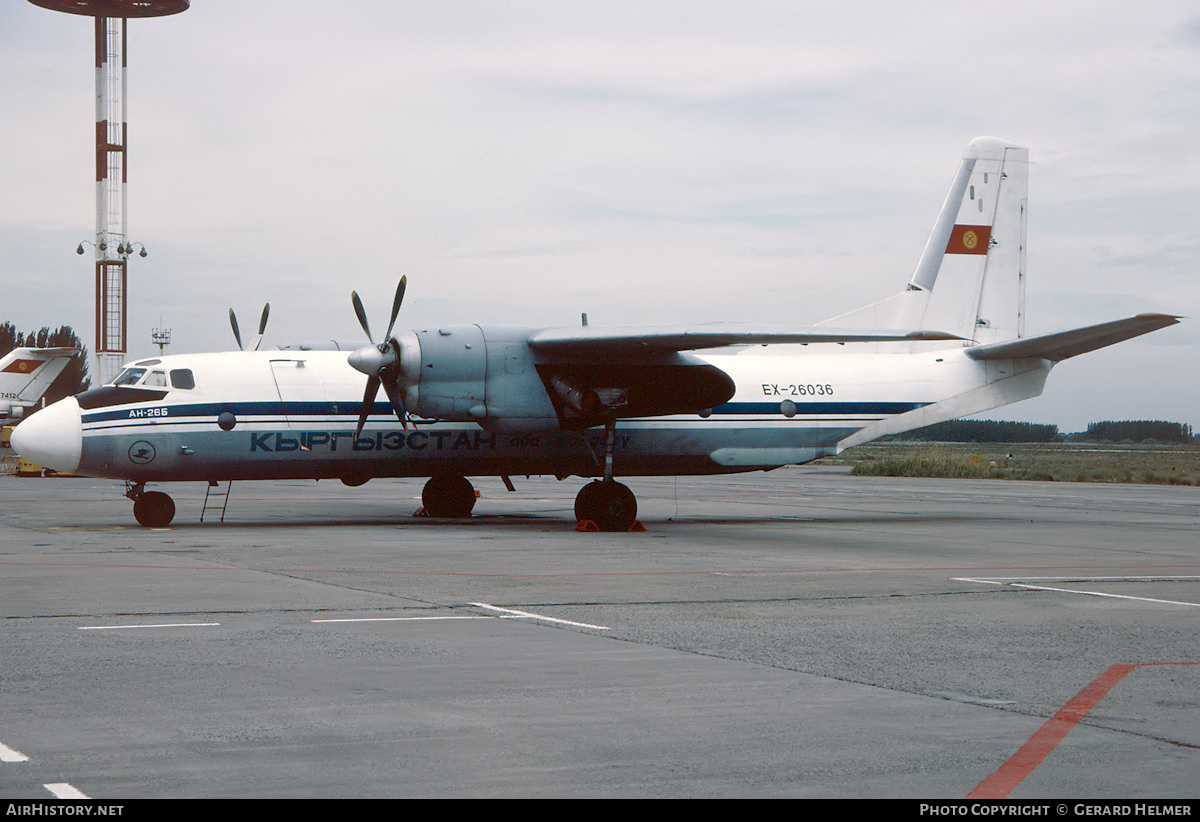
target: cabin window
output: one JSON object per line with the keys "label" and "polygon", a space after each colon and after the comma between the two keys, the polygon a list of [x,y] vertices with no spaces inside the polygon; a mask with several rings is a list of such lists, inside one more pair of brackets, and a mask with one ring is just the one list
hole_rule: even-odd
{"label": "cabin window", "polygon": [[193,374],[190,369],[175,369],[170,372],[170,378],[172,387],[176,389],[186,389],[190,390],[195,388],[195,382]]}
{"label": "cabin window", "polygon": [[116,386],[129,386],[138,383],[145,374],[147,369],[143,368],[127,368],[111,383]]}

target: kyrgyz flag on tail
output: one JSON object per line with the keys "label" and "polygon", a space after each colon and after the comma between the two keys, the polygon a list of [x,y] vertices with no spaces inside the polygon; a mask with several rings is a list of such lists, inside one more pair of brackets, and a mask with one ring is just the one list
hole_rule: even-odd
{"label": "kyrgyz flag on tail", "polygon": [[3,373],[30,373],[43,363],[43,360],[29,359],[17,359],[10,363],[3,369]]}
{"label": "kyrgyz flag on tail", "polygon": [[945,253],[950,254],[977,254],[984,255],[988,253],[991,226],[954,225]]}

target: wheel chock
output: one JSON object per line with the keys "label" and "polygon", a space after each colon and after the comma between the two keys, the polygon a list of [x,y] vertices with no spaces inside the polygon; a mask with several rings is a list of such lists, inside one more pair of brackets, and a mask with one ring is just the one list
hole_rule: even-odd
{"label": "wheel chock", "polygon": [[412,516],[415,517],[428,517],[430,516],[426,509],[422,506],[415,511]]}

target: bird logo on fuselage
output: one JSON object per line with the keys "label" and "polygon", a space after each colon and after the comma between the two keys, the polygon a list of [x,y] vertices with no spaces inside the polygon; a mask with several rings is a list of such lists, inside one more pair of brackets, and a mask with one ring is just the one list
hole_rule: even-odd
{"label": "bird logo on fuselage", "polygon": [[128,458],[133,463],[141,465],[148,464],[155,459],[156,453],[154,446],[150,443],[146,441],[137,441],[131,445],[128,451]]}

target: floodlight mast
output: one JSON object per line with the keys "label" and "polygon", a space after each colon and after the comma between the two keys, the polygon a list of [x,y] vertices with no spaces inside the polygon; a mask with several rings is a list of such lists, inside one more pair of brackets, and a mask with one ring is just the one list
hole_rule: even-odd
{"label": "floodlight mast", "polygon": [[[96,145],[96,225],[95,246],[95,349],[101,385],[112,380],[119,371],[127,353],[127,262],[135,244],[129,241],[127,233],[127,136],[126,19],[165,16],[188,10],[191,0],[30,0],[34,5],[51,10],[92,17],[95,21]],[[140,256],[147,256],[143,245]]]}

